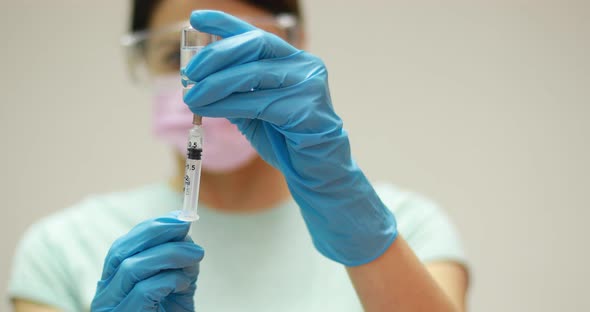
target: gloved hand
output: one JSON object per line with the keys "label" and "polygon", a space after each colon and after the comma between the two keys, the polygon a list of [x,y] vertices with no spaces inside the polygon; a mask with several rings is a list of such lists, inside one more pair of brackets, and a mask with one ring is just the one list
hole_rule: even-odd
{"label": "gloved hand", "polygon": [[101,279],[98,283],[96,293],[91,305],[92,312],[154,311],[167,312],[174,311],[194,311],[194,298],[197,276],[199,272],[199,263],[204,255],[203,249],[195,244],[187,235],[190,223],[179,220],[172,213],[171,215],[145,221],[134,227],[131,231],[114,242],[105,260]]}
{"label": "gloved hand", "polygon": [[332,108],[326,68],[320,59],[306,52],[298,50],[273,34],[262,31],[247,23],[225,13],[214,11],[194,11],[189,22],[196,29],[225,38],[203,48],[185,68],[184,74],[197,84],[185,95],[184,100],[195,114],[210,117],[226,117],[240,129],[265,161],[282,171],[285,177],[292,195],[298,204],[316,247],[325,256],[348,266],[360,265],[371,261],[381,255],[394,240],[397,235],[395,218],[379,198],[373,188],[352,158],[347,134],[342,127],[342,122]]}

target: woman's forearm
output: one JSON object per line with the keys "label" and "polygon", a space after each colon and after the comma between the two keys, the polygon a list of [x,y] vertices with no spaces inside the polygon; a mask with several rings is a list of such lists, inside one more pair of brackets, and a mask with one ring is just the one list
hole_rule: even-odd
{"label": "woman's forearm", "polygon": [[436,283],[405,241],[400,235],[382,256],[367,264],[359,266],[346,268],[366,312],[394,311],[399,312],[419,311],[456,312],[457,309]]}

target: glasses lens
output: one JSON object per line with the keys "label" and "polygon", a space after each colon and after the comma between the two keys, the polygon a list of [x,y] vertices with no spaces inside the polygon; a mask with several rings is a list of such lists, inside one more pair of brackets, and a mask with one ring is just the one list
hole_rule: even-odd
{"label": "glasses lens", "polygon": [[149,71],[155,74],[166,74],[176,72],[178,72],[180,68],[180,31],[176,32],[172,32],[168,34],[164,34],[153,36],[146,40],[145,45],[145,59]]}

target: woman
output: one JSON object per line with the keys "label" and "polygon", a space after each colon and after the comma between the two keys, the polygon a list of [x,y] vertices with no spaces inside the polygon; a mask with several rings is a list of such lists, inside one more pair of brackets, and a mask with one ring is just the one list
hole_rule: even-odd
{"label": "woman", "polygon": [[[153,77],[155,92],[154,134],[178,150],[178,175],[168,183],[151,185],[131,191],[92,197],[38,223],[29,230],[18,248],[10,291],[17,311],[144,311],[268,311],[463,311],[467,282],[463,255],[452,226],[437,206],[418,196],[387,185],[371,185],[352,159],[347,135],[338,116],[333,112],[324,64],[316,57],[295,48],[302,36],[273,17],[282,12],[299,17],[298,1],[138,0],[134,2],[132,32],[143,32],[136,43]],[[201,220],[193,226],[192,239],[186,237],[190,226],[167,212],[181,208],[186,137],[193,113],[202,115],[206,134],[200,202]],[[178,32],[167,31],[190,16],[192,27],[225,38],[204,48],[185,69],[184,75],[199,83],[181,99],[178,69]]]}

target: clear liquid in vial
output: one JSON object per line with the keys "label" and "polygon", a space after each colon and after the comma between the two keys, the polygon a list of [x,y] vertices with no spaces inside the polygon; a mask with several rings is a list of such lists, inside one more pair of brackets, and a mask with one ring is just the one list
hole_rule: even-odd
{"label": "clear liquid in vial", "polygon": [[181,79],[184,87],[184,92],[190,89],[194,84],[194,82],[184,75],[184,70],[186,66],[190,61],[198,52],[204,48],[204,46],[193,46],[191,47],[182,47],[180,53],[181,53],[180,58],[181,64],[180,65],[182,75]]}

